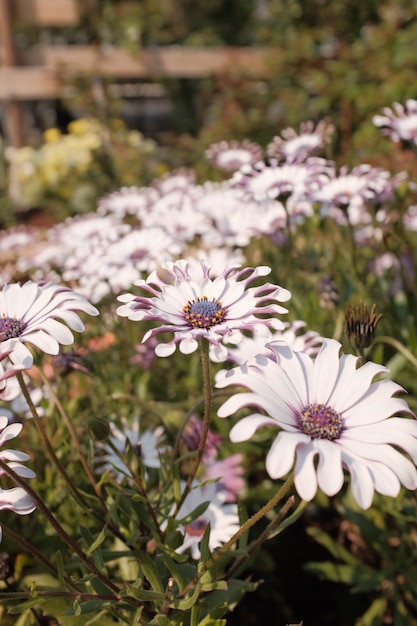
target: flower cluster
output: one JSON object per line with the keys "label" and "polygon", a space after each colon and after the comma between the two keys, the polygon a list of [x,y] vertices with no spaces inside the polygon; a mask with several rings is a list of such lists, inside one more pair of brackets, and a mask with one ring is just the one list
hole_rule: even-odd
{"label": "flower cluster", "polygon": [[[65,555],[44,557],[35,546],[32,552],[58,581],[66,599],[75,598],[73,614],[95,611],[124,623],[167,624],[223,622],[222,616],[251,588],[249,580],[235,581],[265,541],[297,518],[313,499],[341,510],[347,501],[358,518],[386,498],[398,498],[417,489],[417,428],[415,396],[401,397],[404,388],[390,379],[388,365],[413,388],[415,333],[406,326],[415,313],[408,303],[414,303],[416,206],[400,207],[394,198],[411,185],[403,171],[392,175],[375,164],[339,165],[322,155],[331,142],[332,124],[307,122],[297,130],[285,128],[264,147],[250,141],[220,141],[206,148],[205,157],[211,167],[221,170],[216,181],[199,182],[195,171],[182,167],[141,187],[125,186],[102,197],[95,212],[70,218],[47,229],[16,227],[0,234],[1,259],[0,320],[0,509],[25,515],[38,509],[67,546]],[[414,142],[415,102],[410,100],[373,120],[391,139]],[[349,303],[343,316],[340,305],[359,291],[392,303],[392,314]],[[83,346],[63,350],[74,343],[74,334],[85,331],[83,315],[99,316],[96,335]],[[22,451],[7,448],[6,443],[22,433],[28,416],[33,417],[22,437]],[[377,335],[386,320],[394,323],[398,336]],[[4,535],[18,543],[18,534],[2,521]],[[320,331],[309,329],[314,313],[320,313]],[[252,535],[256,523],[263,517],[264,529]],[[49,132],[51,145],[64,139]],[[29,541],[20,537],[21,545],[29,551]],[[75,511],[67,512],[67,495]],[[33,457],[34,471],[24,465]]]}

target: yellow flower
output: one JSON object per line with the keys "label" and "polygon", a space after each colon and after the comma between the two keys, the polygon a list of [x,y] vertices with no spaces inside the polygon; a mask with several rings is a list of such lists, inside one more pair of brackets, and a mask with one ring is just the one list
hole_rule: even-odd
{"label": "yellow flower", "polygon": [[43,132],[43,137],[45,141],[45,142],[49,143],[54,142],[58,140],[63,136],[58,128],[50,128]]}

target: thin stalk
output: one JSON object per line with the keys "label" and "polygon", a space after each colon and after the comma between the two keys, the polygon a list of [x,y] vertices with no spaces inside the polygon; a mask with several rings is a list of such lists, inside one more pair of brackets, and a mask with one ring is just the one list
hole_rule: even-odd
{"label": "thin stalk", "polygon": [[374,344],[383,343],[391,345],[400,352],[417,368],[417,360],[415,356],[400,342],[394,338],[387,336],[379,336],[374,339]]}
{"label": "thin stalk", "polygon": [[[52,575],[58,578],[58,571],[46,557],[31,544],[25,540],[22,536],[15,533],[10,529],[2,523],[2,528],[3,534],[20,546],[28,553],[30,554],[40,562],[50,571]],[[66,584],[73,589],[78,593],[78,589],[71,579],[66,577],[65,580]],[[4,595],[2,592],[2,596]]]}
{"label": "thin stalk", "polygon": [[187,584],[179,595],[179,597],[184,596],[198,584],[204,574],[214,566],[221,557],[225,553],[255,524],[271,510],[281,500],[285,497],[294,482],[294,473],[292,472],[274,496],[260,509],[247,520],[232,537],[215,552],[202,566],[197,576],[191,582]]}
{"label": "thin stalk", "polygon": [[177,515],[181,507],[190,491],[191,486],[199,468],[204,451],[210,423],[212,403],[212,395],[210,369],[209,348],[209,343],[204,337],[199,339],[199,345],[203,379],[204,401],[204,413],[201,437],[194,463],[188,476],[186,484],[180,499],[176,506],[173,517]]}
{"label": "thin stalk", "polygon": [[271,521],[257,539],[251,543],[247,550],[247,554],[236,561],[233,565],[227,572],[225,578],[229,579],[234,575],[247,560],[247,558],[254,554],[269,537],[274,528],[279,524],[295,503],[295,496],[291,495],[277,514]]}
{"label": "thin stalk", "polygon": [[83,562],[94,575],[109,589],[115,594],[119,594],[119,588],[100,571],[93,562],[67,533],[50,511],[42,499],[30,486],[25,479],[18,475],[7,463],[0,459],[0,468],[15,482],[24,489],[27,494],[31,497],[40,511],[62,539],[69,547]]}
{"label": "thin stalk", "polygon": [[129,471],[132,478],[137,488],[139,493],[144,499],[149,513],[151,518],[154,523],[156,531],[161,539],[163,538],[163,534],[160,528],[155,512],[149,499],[147,495],[145,487],[140,476],[139,476],[134,472],[132,467],[128,464],[127,460],[120,452],[114,444],[108,439],[107,444],[117,456],[120,460],[126,467]]}
{"label": "thin stalk", "polygon": [[70,419],[51,384],[41,369],[37,369],[40,375],[44,384],[48,387],[49,392],[66,426],[85,471],[92,486],[102,506],[107,514],[108,510],[99,487],[93,473],[81,448],[80,443],[74,428]]}
{"label": "thin stalk", "polygon": [[[113,595],[99,594],[91,594],[75,591],[76,592],[46,591],[36,590],[36,597],[43,598],[73,598],[81,600],[91,600],[120,601],[119,597]],[[1,596],[2,600],[21,600],[30,599],[34,597],[32,592],[28,591],[6,592],[2,591]]]}
{"label": "thin stalk", "polygon": [[16,374],[23,394],[32,414],[34,422],[44,446],[48,452],[57,469],[63,478],[75,500],[84,508],[90,509],[90,506],[74,484],[61,462],[56,455],[45,429],[41,418],[40,418],[31,398],[30,394],[21,372]]}

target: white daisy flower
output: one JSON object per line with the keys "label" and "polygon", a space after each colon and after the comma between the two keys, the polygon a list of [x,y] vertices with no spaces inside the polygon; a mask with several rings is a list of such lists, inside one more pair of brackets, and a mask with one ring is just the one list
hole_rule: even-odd
{"label": "white daisy flower", "polygon": [[125,303],[116,310],[117,314],[135,321],[160,321],[162,325],[147,332],[141,342],[146,341],[157,334],[164,332],[174,333],[174,338],[170,341],[158,344],[155,350],[156,356],[170,356],[175,350],[178,343],[181,353],[190,354],[198,348],[198,340],[203,336],[214,346],[219,357],[227,352],[221,341],[222,337],[235,330],[246,330],[251,331],[261,326],[266,327],[281,328],[283,323],[278,319],[264,316],[284,313],[288,310],[276,303],[288,301],[291,296],[289,291],[273,284],[266,283],[258,287],[247,287],[253,281],[270,273],[271,268],[263,266],[252,268],[225,268],[221,274],[212,279],[210,274],[211,268],[202,261],[200,265],[200,275],[197,281],[195,264],[192,268],[192,276],[186,259],[162,264],[165,273],[162,277],[156,272],[151,273],[146,280],[139,279],[133,283],[151,296],[136,296],[129,293],[119,296],[118,300]]}
{"label": "white daisy flower", "polygon": [[275,136],[267,147],[268,156],[283,159],[288,162],[302,161],[313,153],[323,148],[330,140],[334,129],[333,125],[321,120],[315,128],[313,121],[308,121],[301,124],[298,134],[293,128],[287,128],[282,131],[280,136]]}
{"label": "white daisy flower", "polygon": [[[133,450],[137,450],[143,465],[148,468],[160,468],[160,454],[161,450],[160,446],[163,434],[163,427],[158,427],[153,430],[140,431],[140,422],[139,417],[135,416],[130,422],[124,417],[121,418],[121,428],[118,428],[113,422],[110,426],[111,431],[110,438],[113,445],[123,457],[126,450],[126,444],[128,441]],[[115,474],[117,480],[121,481],[126,475],[130,475],[129,469],[116,452],[105,442],[98,442],[97,447],[104,452],[96,458],[99,463],[99,471],[102,472],[109,470]]]}
{"label": "white daisy flower", "polygon": [[319,488],[330,497],[342,490],[344,482],[344,469],[350,473],[353,496],[363,510],[371,506],[375,491],[390,497],[397,496],[402,485],[413,491],[417,486],[417,420],[404,417],[390,417],[397,413],[413,414],[404,400],[393,396],[403,389],[389,379],[372,382],[376,375],[388,372],[383,366],[370,362],[358,368],[358,359],[352,355],[339,354],[341,346],[336,340],[326,340],[315,360],[303,352],[296,352],[280,344],[270,344],[276,355],[276,360],[261,356],[217,378],[216,386],[221,388],[231,385],[245,386],[251,393],[239,393],[229,398],[218,410],[219,417],[227,417],[248,406],[256,406],[259,411],[241,419],[230,431],[231,441],[238,442],[250,439],[259,427],[274,426],[280,429],[267,455],[266,468],[270,477],[276,479],[285,476],[294,465],[295,486],[302,499],[311,501]]}
{"label": "white daisy flower", "polygon": [[[260,335],[254,334],[251,338],[237,333],[228,339],[228,343],[233,343],[233,347],[228,347],[227,359],[239,365],[243,364],[248,360],[260,354],[267,356],[272,356],[270,348],[268,347],[268,343],[280,341],[291,347],[292,350],[305,352],[311,356],[315,355],[319,350],[322,343],[323,339],[317,332],[311,330],[302,333],[298,332],[306,326],[305,322],[298,320],[293,322],[284,324],[282,329],[273,332],[268,329]],[[211,360],[216,361],[215,356],[211,354]]]}
{"label": "white daisy flower", "polygon": [[390,137],[391,140],[395,142],[402,141],[417,145],[417,100],[413,99],[407,99],[404,105],[394,101],[392,106],[393,110],[387,107],[382,109],[383,115],[375,115],[373,118],[373,124],[381,129],[381,133]]}
{"label": "white daisy flower", "polygon": [[[178,515],[178,519],[183,522],[178,529],[184,536],[184,540],[181,546],[175,550],[181,554],[190,548],[192,558],[197,560],[201,556],[199,544],[209,523],[210,527],[209,548],[212,552],[217,548],[225,543],[237,532],[240,526],[237,503],[226,503],[228,491],[219,491],[215,483],[200,485],[195,483],[180,509]],[[192,513],[205,502],[208,506],[198,517],[193,518]]]}
{"label": "white daisy flower", "polygon": [[59,344],[68,345],[73,344],[74,338],[70,328],[78,332],[84,331],[84,325],[80,318],[74,311],[81,311],[90,315],[98,315],[98,310],[82,296],[68,288],[50,283],[40,284],[30,281],[22,284],[6,284],[0,292],[0,342],[14,338],[18,340],[9,357],[15,363],[22,362],[29,368],[33,362],[33,356],[25,344],[29,343],[48,354],[59,354]]}
{"label": "white daisy flower", "polygon": [[205,152],[205,156],[208,161],[220,169],[227,171],[236,171],[243,165],[255,163],[263,159],[263,150],[261,146],[246,139],[242,141],[233,140],[229,141],[224,140],[210,145]]}

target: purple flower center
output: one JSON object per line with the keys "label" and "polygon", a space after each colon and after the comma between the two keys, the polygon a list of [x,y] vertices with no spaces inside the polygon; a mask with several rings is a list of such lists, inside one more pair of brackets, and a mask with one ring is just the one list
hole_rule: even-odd
{"label": "purple flower center", "polygon": [[327,439],[331,441],[339,438],[344,428],[344,422],[341,416],[332,408],[323,404],[309,404],[297,415],[298,424],[302,431],[307,435],[314,439]]}
{"label": "purple flower center", "polygon": [[205,530],[207,526],[207,522],[202,518],[200,517],[186,525],[185,529],[188,535],[193,536],[201,537],[204,533]]}
{"label": "purple flower center", "polygon": [[190,301],[183,307],[183,311],[186,322],[193,328],[203,328],[208,329],[217,324],[223,322],[226,312],[220,301],[210,300],[205,296],[199,297],[196,300]]}
{"label": "purple flower center", "polygon": [[3,314],[0,318],[0,341],[3,341],[20,336],[25,329],[27,324],[24,322],[15,318],[11,318]]}

